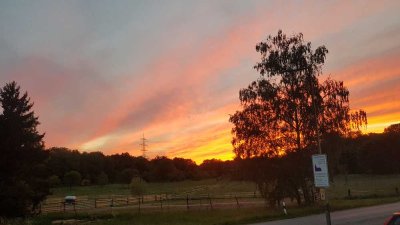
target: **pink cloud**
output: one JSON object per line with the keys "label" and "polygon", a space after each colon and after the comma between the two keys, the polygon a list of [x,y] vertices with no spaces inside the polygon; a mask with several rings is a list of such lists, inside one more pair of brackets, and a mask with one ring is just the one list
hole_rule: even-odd
{"label": "pink cloud", "polygon": [[[127,151],[137,155],[139,151],[138,140],[144,132],[149,139],[153,155],[160,154],[193,158],[197,161],[207,158],[217,157],[225,159],[232,157],[229,114],[238,109],[238,90],[259,77],[252,67],[259,57],[254,50],[255,44],[264,39],[266,34],[275,34],[281,27],[287,34],[303,32],[306,40],[311,40],[314,46],[325,44],[331,50],[335,71],[330,71],[334,79],[343,79],[350,89],[352,108],[362,108],[370,111],[370,126],[398,120],[398,102],[394,97],[400,92],[397,78],[400,73],[397,64],[399,60],[398,49],[390,53],[373,58],[365,52],[360,53],[351,48],[350,60],[345,59],[349,40],[363,39],[362,35],[352,33],[354,29],[364,29],[366,35],[370,35],[369,29],[365,29],[366,21],[372,17],[382,15],[388,10],[398,7],[397,1],[374,2],[331,2],[307,1],[296,4],[277,3],[273,4],[269,2],[250,9],[238,17],[232,16],[223,28],[200,41],[195,42],[197,34],[196,27],[190,27],[176,36],[164,36],[160,34],[159,41],[168,46],[171,39],[180,44],[166,52],[160,51],[160,55],[143,65],[140,70],[136,68],[114,78],[103,79],[108,75],[99,70],[104,66],[106,71],[115,71],[108,68],[119,65],[98,65],[87,62],[77,62],[73,65],[66,66],[48,59],[36,57],[27,57],[7,72],[9,77],[16,80],[31,94],[42,122],[41,128],[47,132],[46,141],[48,146],[58,145],[89,150],[101,150],[107,153]],[[242,76],[228,74],[239,71],[244,71]],[[212,26],[212,17],[203,19]],[[185,27],[185,22],[180,20],[179,26]],[[132,43],[121,43],[121,48]],[[140,58],[142,53],[132,54]],[[328,55],[328,64],[330,63],[331,55]],[[341,65],[347,65],[344,69]]]}
{"label": "pink cloud", "polygon": [[[121,103],[108,119],[93,137],[93,139],[115,133],[119,133],[121,137],[115,139],[110,145],[109,151],[130,151],[134,148],[138,149],[137,140],[143,132],[152,136],[168,136],[167,142],[172,144],[154,144],[153,147],[168,155],[189,156],[201,158],[200,155],[212,157],[214,151],[208,151],[205,144],[200,141],[192,143],[194,136],[212,140],[206,133],[224,133],[215,140],[224,140],[224,155],[232,156],[230,142],[230,126],[228,122],[221,126],[214,125],[199,131],[186,133],[178,138],[179,130],[184,130],[185,126],[195,127],[195,125],[184,123],[189,115],[195,115],[198,110],[209,101],[219,101],[205,98],[204,92],[208,83],[227,70],[238,66],[244,58],[258,58],[252,48],[265,31],[265,27],[274,27],[272,23],[262,24],[270,17],[263,15],[256,15],[244,23],[234,26],[222,33],[201,43],[196,43],[196,48],[188,45],[162,56],[143,71],[140,79],[135,79],[135,89],[127,94],[131,100]],[[340,32],[349,24],[356,24],[360,20],[384,9],[377,3],[377,7],[368,6],[368,8],[352,13],[356,5],[350,6],[342,2],[326,8],[326,13],[332,14],[336,11],[340,11],[345,15],[338,20],[325,20],[316,27],[310,28],[308,25],[311,18],[301,20],[299,25],[302,32],[316,40],[322,35],[329,33]],[[146,114],[143,124],[139,126],[130,126],[135,124],[135,119],[141,120]],[[344,82],[353,85],[363,81],[354,79]],[[345,72],[358,74],[357,69],[353,67]],[[388,71],[381,71],[382,77],[391,76]],[[253,81],[258,76],[249,66],[249,73],[254,74]],[[154,109],[157,113],[151,112],[141,111],[141,109]],[[317,8],[310,14],[318,14]],[[224,119],[228,121],[228,113],[224,115]],[[283,10],[292,11],[289,6]],[[125,127],[126,131],[121,131],[121,127]],[[154,104],[155,108],[147,107]],[[129,79],[124,83],[130,83]],[[247,86],[246,82],[241,86]],[[273,17],[278,15],[272,13]],[[362,64],[358,69],[362,69]],[[140,154],[136,149],[136,154]],[[321,29],[317,29],[319,25]]]}

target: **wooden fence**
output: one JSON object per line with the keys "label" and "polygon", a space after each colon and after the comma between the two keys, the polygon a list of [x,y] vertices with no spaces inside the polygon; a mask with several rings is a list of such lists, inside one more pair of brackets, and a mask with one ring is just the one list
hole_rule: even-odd
{"label": "wooden fence", "polygon": [[346,199],[363,198],[383,197],[389,197],[396,196],[400,196],[399,188],[397,187],[396,187],[391,190],[387,189],[377,189],[367,190],[351,189],[347,189],[347,192],[345,197]]}
{"label": "wooden fence", "polygon": [[[63,198],[50,198],[43,202],[41,206],[41,213],[62,212],[73,211],[77,212],[84,211],[118,208],[126,208],[128,207],[137,209],[138,211],[150,209],[160,209],[179,208],[188,210],[193,209],[205,208],[209,209],[225,207],[245,207],[265,205],[265,202],[258,192],[242,192],[240,193],[236,193],[220,195],[213,195],[205,194],[201,195],[189,194],[169,194],[147,195],[139,197],[123,195],[101,196],[96,197],[78,196],[75,204],[65,204]],[[364,190],[348,189],[347,193],[343,193],[335,197],[334,199],[343,199],[366,198],[381,197],[396,196],[400,196],[399,189],[395,187],[392,191],[380,189],[370,190],[368,191]]]}
{"label": "wooden fence", "polygon": [[140,210],[153,209],[176,208],[184,208],[188,210],[198,208],[211,208],[232,207],[244,207],[264,204],[264,200],[258,193],[252,192],[243,192],[241,193],[218,195],[191,195],[187,194],[181,195],[172,194],[152,195],[148,195],[137,197],[123,195],[103,196],[98,197],[78,196],[75,204],[66,204],[63,198],[50,198],[43,202],[41,206],[41,213],[61,212],[74,211],[75,212],[106,209],[117,207],[121,208],[126,207],[136,208],[139,212]]}

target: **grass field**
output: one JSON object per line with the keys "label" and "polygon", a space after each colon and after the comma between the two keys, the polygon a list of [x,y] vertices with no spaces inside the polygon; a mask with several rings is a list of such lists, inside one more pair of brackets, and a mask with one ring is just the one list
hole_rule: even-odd
{"label": "grass field", "polygon": [[[348,188],[353,196],[383,196],[396,194],[396,187],[400,189],[400,175],[349,175],[346,182],[345,176],[340,175],[334,178],[328,191],[329,198],[338,199],[342,199],[348,195]],[[146,193],[150,195],[155,194],[179,194],[183,195],[188,194],[192,195],[205,194],[217,195],[230,193],[251,192],[257,191],[255,184],[251,182],[231,181],[225,180],[207,179],[209,180],[175,182],[167,183],[148,183],[145,185]],[[112,184],[103,186],[91,186],[65,187],[55,188],[51,190],[53,194],[48,197],[63,197],[67,195],[86,196],[93,197],[100,196],[123,195],[130,195],[129,185],[119,184]]]}
{"label": "grass field", "polygon": [[396,195],[396,187],[400,190],[400,175],[349,175],[346,182],[345,176],[341,175],[334,178],[334,182],[331,182],[331,186],[328,190],[328,193],[332,198],[341,199],[348,195],[348,191],[350,188],[351,195],[355,197],[362,197],[385,196],[391,196]]}
{"label": "grass field", "polygon": [[[251,182],[232,181],[222,180],[218,181],[215,179],[206,179],[208,180],[175,182],[165,183],[147,183],[145,186],[146,194],[196,194],[209,194],[216,195],[229,193],[252,192],[256,191],[256,185]],[[86,186],[72,187],[71,189],[68,187],[55,188],[51,190],[53,194],[48,197],[62,197],[67,195],[86,196],[129,195],[130,193],[129,185],[119,184],[109,184],[111,185],[99,186]]]}
{"label": "grass field", "polygon": [[[29,222],[32,224],[41,224],[46,225],[58,220],[71,219],[81,220],[71,224],[87,224],[85,223],[104,225],[114,224],[116,225],[139,224],[175,224],[179,225],[188,224],[245,224],[255,222],[300,216],[323,212],[323,207],[319,206],[299,207],[289,204],[288,209],[290,215],[284,216],[279,209],[269,209],[261,206],[232,208],[204,208],[185,210],[185,208],[173,209],[175,208],[168,208],[161,210],[144,210],[139,214],[137,208],[106,209],[102,211],[80,212],[77,215],[69,213],[52,213],[38,217]],[[331,206],[333,210],[339,210],[387,203],[400,201],[400,197],[396,195],[396,187],[400,187],[400,176],[396,175],[375,176],[365,175],[349,175],[346,182],[345,176],[336,176],[328,191]],[[172,183],[147,183],[146,188],[147,194],[181,194],[198,195],[202,194],[219,195],[232,193],[255,192],[256,186],[250,182],[243,182],[209,179],[209,180],[176,182]],[[59,198],[70,194],[91,197],[113,195],[129,195],[129,185],[121,185],[113,184],[101,187],[99,186],[94,186],[66,188],[57,188],[52,190],[54,194],[48,198]],[[350,189],[353,197],[352,199],[347,199],[348,189]]]}

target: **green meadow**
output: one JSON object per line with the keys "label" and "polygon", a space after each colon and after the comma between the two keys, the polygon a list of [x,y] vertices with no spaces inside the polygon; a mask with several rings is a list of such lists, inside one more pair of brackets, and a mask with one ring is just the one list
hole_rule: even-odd
{"label": "green meadow", "polygon": [[[145,191],[147,195],[158,194],[164,194],[187,195],[185,194],[194,195],[201,195],[205,194],[218,195],[229,193],[252,192],[257,191],[256,185],[252,182],[240,181],[230,181],[226,180],[206,179],[208,180],[192,181],[188,180],[179,182],[149,183],[145,183]],[[130,187],[126,184],[108,184],[110,185],[98,186],[80,186],[71,188],[67,187],[53,188],[52,193],[48,198],[57,197],[62,197],[67,195],[86,196],[90,197],[120,195],[130,195]]]}
{"label": "green meadow", "polygon": [[[88,211],[78,211],[76,214],[70,211],[65,213],[60,212],[44,214],[24,222],[30,224],[97,224],[101,225],[156,224],[162,225],[173,224],[180,225],[201,224],[246,224],[256,222],[289,218],[324,212],[323,204],[317,205],[300,207],[290,203],[288,209],[289,215],[284,215],[279,207],[274,209],[261,205],[247,207],[195,208],[188,210],[184,208],[147,209],[139,212],[136,207],[126,207]],[[400,184],[400,176],[396,175],[373,176],[369,175],[351,175],[347,177],[340,176],[335,177],[328,191],[329,201],[333,210],[340,210],[395,202],[400,200],[395,191],[396,187]],[[208,194],[216,196],[229,193],[240,195],[245,192],[253,192],[257,189],[254,183],[248,182],[232,181],[209,179],[210,180],[176,182],[170,183],[146,183],[146,194],[190,194],[195,195]],[[103,186],[91,186],[67,188],[54,188],[53,193],[49,198],[59,198],[69,194],[91,197],[113,195],[129,195],[129,185],[112,184]],[[347,197],[349,188],[351,190],[352,198]]]}

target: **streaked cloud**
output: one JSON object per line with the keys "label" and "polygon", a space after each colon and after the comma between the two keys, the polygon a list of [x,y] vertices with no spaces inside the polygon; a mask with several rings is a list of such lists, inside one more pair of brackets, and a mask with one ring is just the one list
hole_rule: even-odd
{"label": "streaked cloud", "polygon": [[0,2],[0,83],[15,80],[27,91],[35,103],[35,110],[41,121],[40,129],[46,132],[46,146],[64,146],[89,151],[101,150],[108,154],[120,152],[129,152],[134,155],[141,155],[139,143],[143,133],[149,140],[149,156],[163,155],[192,158],[199,162],[207,158],[229,159],[233,157],[228,116],[239,108],[238,91],[259,76],[252,67],[260,58],[254,50],[255,44],[281,28],[288,34],[300,32],[315,46],[325,44],[330,51],[323,71],[334,79],[343,80],[350,90],[352,108],[367,110],[369,122],[366,132],[381,132],[386,126],[400,121],[400,107],[398,97],[400,90],[400,41],[400,3],[396,1],[310,1],[292,2],[251,0],[247,1],[170,1],[166,4],[144,1],[120,1],[111,3],[106,1],[38,1],[20,4],[14,1]]}

